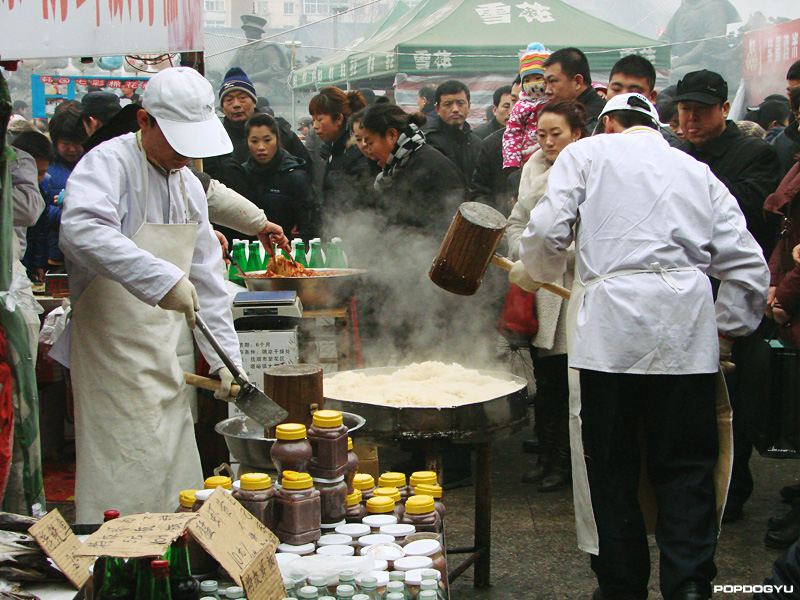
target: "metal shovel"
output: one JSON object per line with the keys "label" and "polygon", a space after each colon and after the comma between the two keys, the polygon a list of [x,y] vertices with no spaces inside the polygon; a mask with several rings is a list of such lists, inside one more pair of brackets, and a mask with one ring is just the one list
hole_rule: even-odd
{"label": "metal shovel", "polygon": [[243,372],[235,364],[211,332],[200,315],[195,313],[197,326],[215,350],[225,365],[229,369],[240,389],[233,401],[234,405],[246,415],[262,425],[267,429],[284,421],[288,416],[288,412],[277,404],[262,391],[247,380]]}

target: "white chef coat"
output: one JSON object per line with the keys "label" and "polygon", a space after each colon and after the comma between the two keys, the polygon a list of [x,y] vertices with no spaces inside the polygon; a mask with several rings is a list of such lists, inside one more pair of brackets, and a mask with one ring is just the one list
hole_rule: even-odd
{"label": "white chef coat", "polygon": [[[73,303],[79,302],[81,293],[97,274],[118,282],[136,297],[154,307],[184,274],[180,269],[139,248],[131,239],[147,217],[149,224],[196,222],[198,228],[189,278],[196,288],[203,318],[236,364],[241,364],[238,339],[234,330],[228,298],[221,275],[223,267],[219,243],[209,223],[205,194],[199,180],[186,168],[166,174],[148,161],[149,189],[145,191],[141,168],[142,159],[136,136],[131,133],[112,139],[89,152],[78,163],[68,179],[63,207],[59,244],[65,256],[69,279],[70,297]],[[195,331],[195,338],[213,373],[224,365],[203,335]],[[55,345],[68,348],[69,337],[65,332]],[[183,208],[181,177],[185,186],[189,210]]]}
{"label": "white chef coat", "polygon": [[[755,331],[764,312],[769,278],[768,268],[757,243],[747,230],[743,215],[734,197],[705,164],[670,146],[656,130],[637,126],[619,134],[606,134],[581,140],[564,148],[551,169],[546,194],[537,204],[521,240],[521,258],[532,279],[550,283],[562,274],[575,226],[576,272],[586,286],[585,298],[577,313],[570,364],[571,368],[635,374],[671,374],[712,373],[718,370],[718,333],[740,337]],[[657,265],[664,269],[689,269],[663,274],[650,272],[599,279],[620,271],[650,269]],[[708,275],[721,280],[715,309]]]}

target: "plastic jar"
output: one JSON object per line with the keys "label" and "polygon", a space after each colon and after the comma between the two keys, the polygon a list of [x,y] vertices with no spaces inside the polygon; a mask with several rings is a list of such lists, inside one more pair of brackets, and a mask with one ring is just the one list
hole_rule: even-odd
{"label": "plastic jar", "polygon": [[362,556],[367,556],[376,561],[381,560],[386,562],[386,568],[392,571],[394,561],[404,557],[404,552],[402,547],[390,542],[385,543],[380,543],[360,548],[358,554]]}
{"label": "plastic jar", "polygon": [[388,525],[380,527],[380,534],[391,535],[395,538],[395,543],[396,543],[402,546],[406,541],[407,536],[414,534],[417,531],[413,525],[405,524],[397,524],[393,525]]}
{"label": "plastic jar", "polygon": [[397,519],[393,512],[390,514],[370,514],[362,519],[362,523],[370,527],[372,533],[379,533],[381,527],[385,525],[397,524]]}
{"label": "plastic jar", "polygon": [[372,497],[374,492],[375,486],[374,478],[370,475],[365,473],[357,473],[354,478],[353,483],[354,489],[360,490],[362,495],[362,502],[364,503]]}
{"label": "plastic jar", "polygon": [[262,473],[248,473],[241,476],[239,489],[233,491],[233,497],[260,522],[270,530],[274,529],[273,508],[274,490],[272,486],[272,481],[269,475]]}
{"label": "plastic jar", "polygon": [[288,553],[295,554],[299,556],[307,556],[313,554],[316,547],[314,543],[307,543],[298,545],[286,543],[281,543],[277,548],[277,553]]}
{"label": "plastic jar", "polygon": [[398,521],[402,521],[405,509],[400,492],[397,488],[391,487],[379,487],[375,489],[373,498],[378,497],[388,497],[393,499],[395,503],[395,513],[398,517]]}
{"label": "plastic jar", "polygon": [[227,490],[232,490],[232,481],[230,477],[224,476],[213,476],[206,479],[204,483],[204,488],[213,490],[218,487],[222,487]]}
{"label": "plastic jar", "polygon": [[409,487],[412,489],[419,485],[438,485],[438,478],[436,472],[432,471],[416,471],[409,477]]}
{"label": "plastic jar", "polygon": [[192,509],[195,501],[195,497],[196,489],[182,490],[179,495],[179,505],[175,513],[189,513],[194,511]]}
{"label": "plastic jar", "polygon": [[313,478],[314,487],[320,492],[321,514],[321,524],[341,523],[345,518],[347,506],[347,486],[344,480],[344,475],[333,479]]}
{"label": "plastic jar", "polygon": [[355,549],[350,545],[330,545],[326,546],[318,547],[317,551],[317,555],[328,556],[353,556],[355,553]]}
{"label": "plastic jar", "polygon": [[394,569],[400,571],[406,572],[418,569],[432,569],[433,561],[430,557],[418,556],[409,556],[407,555],[400,559],[394,561]]}
{"label": "plastic jar", "polygon": [[275,525],[274,532],[280,541],[297,545],[316,541],[321,537],[320,522],[320,492],[314,488],[312,479],[309,474],[290,471],[284,471],[282,485],[276,492],[274,497]]}
{"label": "plastic jar", "polygon": [[327,479],[334,479],[344,475],[348,465],[347,435],[348,429],[343,423],[342,415],[339,411],[321,410],[313,414],[312,424],[307,433],[307,437],[312,447],[313,452],[308,471],[312,476]]}
{"label": "plastic jar", "polygon": [[364,536],[360,537],[357,541],[359,547],[363,548],[379,544],[394,543],[394,539],[392,536],[380,534],[371,534]]}
{"label": "plastic jar", "polygon": [[361,491],[356,489],[346,497],[346,507],[345,520],[347,523],[360,524],[362,519],[367,515],[366,506],[360,501],[362,500]]}
{"label": "plastic jar", "polygon": [[380,475],[378,482],[378,487],[394,487],[398,489],[401,495],[401,498],[404,500],[411,494],[406,481],[406,475],[401,472],[387,472]]}
{"label": "plastic jar", "polygon": [[317,543],[318,547],[333,545],[353,545],[353,539],[350,535],[335,533],[332,534],[327,534],[322,536]]}
{"label": "plastic jar", "polygon": [[399,523],[400,518],[398,512],[395,501],[391,497],[383,496],[376,496],[367,501],[366,508],[367,512],[371,515],[376,514],[390,514],[394,516]]}
{"label": "plastic jar", "polygon": [[438,485],[420,484],[414,488],[414,495],[425,495],[432,496],[434,499],[436,512],[439,513],[440,518],[443,520],[446,513],[446,509],[442,499],[443,492],[442,487]]}
{"label": "plastic jar", "polygon": [[348,437],[348,453],[347,468],[345,474],[345,481],[347,485],[348,493],[349,494],[353,493],[354,489],[353,482],[358,471],[359,463],[359,459],[353,449],[353,443],[352,438]]}
{"label": "plastic jar", "polygon": [[[440,575],[440,581],[447,581],[447,565],[441,543],[435,540],[418,540],[407,544],[404,548],[405,553],[407,557],[419,556],[430,558],[432,562],[431,568],[437,571]],[[429,568],[427,567],[418,567],[421,568]]]}
{"label": "plastic jar", "polygon": [[312,447],[307,438],[306,428],[303,424],[287,423],[276,426],[276,440],[271,447],[270,456],[279,474],[278,480],[280,484],[283,471],[307,472],[312,456]]}
{"label": "plastic jar", "polygon": [[441,529],[441,519],[439,515],[435,510],[434,497],[423,495],[410,496],[406,502],[405,509],[405,515],[401,523],[413,525],[420,532],[433,532],[438,533]]}

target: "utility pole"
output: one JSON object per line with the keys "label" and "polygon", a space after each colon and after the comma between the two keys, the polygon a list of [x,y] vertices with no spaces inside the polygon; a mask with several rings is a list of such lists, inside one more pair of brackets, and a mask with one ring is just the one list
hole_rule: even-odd
{"label": "utility pole", "polygon": [[349,8],[345,5],[334,5],[331,7],[334,12],[333,25],[333,44],[335,49],[339,49],[338,36],[338,26],[339,14]]}
{"label": "utility pole", "polygon": [[[296,57],[296,48],[302,45],[302,43],[294,39],[291,41],[285,41],[284,45],[291,47],[291,72],[295,71]],[[291,91],[292,113],[292,128],[297,127],[296,108],[295,90],[292,85]]]}

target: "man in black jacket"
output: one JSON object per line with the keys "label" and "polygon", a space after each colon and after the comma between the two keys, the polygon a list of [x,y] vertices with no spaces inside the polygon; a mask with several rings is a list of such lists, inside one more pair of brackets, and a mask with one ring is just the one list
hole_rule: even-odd
{"label": "man in black jacket", "polygon": [[[231,154],[204,159],[204,171],[214,178],[230,186],[230,169],[247,161],[250,156],[243,124],[257,111],[256,107],[257,99],[255,87],[240,67],[233,67],[227,72],[219,91],[220,104],[224,115],[222,122],[233,144],[233,150]],[[303,143],[293,131],[290,123],[280,117],[276,117],[280,127],[280,145],[289,153],[305,162],[305,169],[310,171],[311,161],[310,154]]]}
{"label": "man in black jacket", "polygon": [[[777,153],[781,164],[781,175],[785,176],[795,163],[797,154],[800,152],[800,120],[795,116],[791,120],[785,129],[771,142]],[[792,90],[795,88],[800,88],[800,60],[797,60],[789,69],[786,76],[787,84],[787,92],[790,97],[790,105],[792,98]],[[798,108],[792,104],[792,110],[795,115],[798,113]]]}
{"label": "man in black jacket", "polygon": [[587,111],[587,130],[591,132],[595,129],[599,115],[607,102],[593,89],[588,60],[583,52],[576,48],[569,47],[560,49],[552,53],[544,62],[546,88],[545,92],[550,99],[581,103]]}
{"label": "man in black jacket", "polygon": [[500,130],[504,130],[509,118],[512,106],[511,85],[505,85],[495,90],[493,94],[493,103],[491,109],[492,118],[484,123],[478,126],[473,129],[474,133],[483,140],[496,131]]}
{"label": "man in black jacket", "polygon": [[81,100],[81,116],[84,127],[89,138],[83,145],[84,154],[101,143],[130,132],[135,132],[139,130],[139,125],[137,119],[137,112],[142,108],[138,105],[131,103],[121,108],[119,97],[110,92],[100,91],[87,93]]}
{"label": "man in black jacket", "polygon": [[470,108],[470,91],[464,83],[454,80],[448,80],[437,87],[435,99],[435,107],[439,118],[431,125],[429,124],[423,129],[428,144],[438,150],[453,162],[458,167],[466,186],[470,184],[475,167],[482,140],[472,131],[467,119]]}

